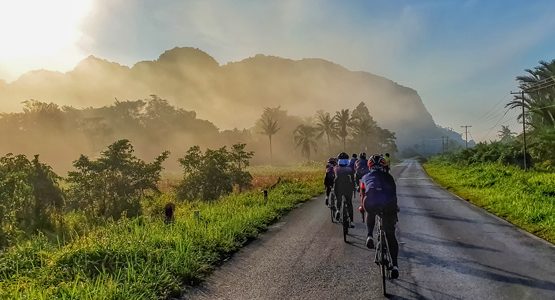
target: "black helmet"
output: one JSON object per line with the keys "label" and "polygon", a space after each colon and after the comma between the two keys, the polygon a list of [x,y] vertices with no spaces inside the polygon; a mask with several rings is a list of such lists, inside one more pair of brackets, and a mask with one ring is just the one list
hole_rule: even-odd
{"label": "black helmet", "polygon": [[355,153],[353,153],[352,156],[353,158],[357,158],[357,154]]}
{"label": "black helmet", "polygon": [[362,152],[359,157],[361,159],[366,159],[366,153],[364,152]]}
{"label": "black helmet", "polygon": [[341,152],[337,157],[338,161],[340,159],[349,159],[349,155],[347,153],[343,152]]}

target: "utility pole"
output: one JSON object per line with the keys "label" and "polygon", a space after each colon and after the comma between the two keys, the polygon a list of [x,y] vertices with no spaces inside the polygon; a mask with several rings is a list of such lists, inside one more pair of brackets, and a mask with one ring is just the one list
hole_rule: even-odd
{"label": "utility pole", "polygon": [[470,125],[462,125],[461,127],[465,128],[465,147],[467,150],[468,146],[468,128],[473,127]]}

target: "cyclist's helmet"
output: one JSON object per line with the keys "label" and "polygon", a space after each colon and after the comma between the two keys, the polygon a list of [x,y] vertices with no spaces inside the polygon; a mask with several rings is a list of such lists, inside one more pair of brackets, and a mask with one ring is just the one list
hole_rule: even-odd
{"label": "cyclist's helmet", "polygon": [[345,166],[349,165],[349,155],[347,153],[343,152],[342,152],[337,156],[339,166]]}
{"label": "cyclist's helmet", "polygon": [[387,157],[390,157],[390,154],[389,153],[385,153],[386,158]]}
{"label": "cyclist's helmet", "polygon": [[327,162],[328,164],[335,165],[337,164],[336,158],[334,157],[330,157]]}
{"label": "cyclist's helmet", "polygon": [[366,154],[367,153],[364,152],[360,153],[359,157],[360,159],[364,159],[364,161],[367,157],[366,158]]}
{"label": "cyclist's helmet", "polygon": [[357,154],[355,153],[353,153],[352,156],[352,158],[356,159],[357,158]]}
{"label": "cyclist's helmet", "polygon": [[374,154],[376,155],[372,155],[368,161],[368,167],[371,169],[383,169],[387,164],[387,163],[383,157],[384,156],[382,156],[378,154]]}

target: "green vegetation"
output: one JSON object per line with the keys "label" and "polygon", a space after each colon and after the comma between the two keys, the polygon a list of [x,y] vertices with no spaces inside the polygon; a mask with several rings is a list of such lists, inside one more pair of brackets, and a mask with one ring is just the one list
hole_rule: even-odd
{"label": "green vegetation", "polygon": [[526,230],[553,243],[555,242],[555,173],[550,173],[535,171],[526,172],[514,166],[507,166],[497,163],[474,163],[470,165],[463,163],[454,163],[446,157],[436,157],[427,162],[424,166],[429,175],[440,184],[466,199]]}
{"label": "green vegetation", "polygon": [[249,165],[250,159],[255,153],[245,151],[246,144],[237,144],[232,146],[231,152],[224,147],[216,150],[207,149],[204,155],[197,145],[189,149],[184,157],[178,160],[184,169],[184,175],[183,179],[177,188],[178,198],[190,200],[196,199],[213,200],[217,199],[221,196],[231,193],[235,185],[240,190],[249,187],[252,179],[251,174],[243,170]]}
{"label": "green vegetation", "polygon": [[[88,226],[87,230],[76,230],[69,240],[56,242],[40,234],[0,251],[0,298],[19,299],[142,299],[165,298],[178,295],[182,289],[182,285],[194,284],[203,278],[217,262],[227,256],[255,236],[277,218],[300,202],[304,201],[321,192],[321,171],[316,168],[307,166],[300,168],[277,168],[259,167],[249,169],[254,174],[253,189],[244,193],[234,193],[214,201],[193,201],[183,202],[172,193],[156,194],[141,200],[142,215],[134,218],[122,216],[116,221],[108,219],[91,227],[79,213],[66,213],[66,222],[70,222],[75,226]],[[168,203],[176,203],[174,221],[168,224],[164,223],[163,208]],[[261,191],[255,188],[273,186],[269,192],[269,200],[265,204]]]}

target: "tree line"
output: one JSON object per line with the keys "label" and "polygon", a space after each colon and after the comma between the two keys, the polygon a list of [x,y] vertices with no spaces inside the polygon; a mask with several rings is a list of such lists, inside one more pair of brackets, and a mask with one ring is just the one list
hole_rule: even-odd
{"label": "tree line", "polygon": [[[341,151],[349,150],[373,153],[396,152],[395,134],[389,130],[379,127],[371,115],[365,103],[361,102],[354,110],[342,109],[332,114],[321,110],[316,112],[315,116],[296,126],[292,131],[292,137],[296,147],[307,160],[311,160],[316,153],[320,152],[322,157]],[[284,117],[287,113],[278,106],[273,108],[266,107],[257,124],[260,132],[268,137],[270,158],[273,156],[272,139],[281,129],[280,125],[285,123]]]}
{"label": "tree line", "polygon": [[[154,95],[146,99],[115,101],[113,105],[96,108],[77,108],[32,100],[23,102],[23,111],[16,113],[0,113],[0,136],[10,143],[0,143],[0,154],[11,153],[21,153],[29,156],[40,152],[41,158],[57,171],[65,172],[73,168],[70,158],[81,154],[94,155],[116,140],[129,139],[137,148],[137,156],[143,158],[152,157],[165,150],[175,153],[183,153],[196,144],[202,148],[216,148],[241,143],[249,144],[249,150],[257,153],[251,160],[253,164],[286,164],[297,163],[307,159],[323,159],[330,154],[349,149],[356,151],[375,152],[396,151],[395,134],[379,127],[373,119],[365,104],[361,102],[354,110],[343,109],[334,113],[319,111],[311,118],[304,118],[290,114],[280,107],[266,107],[260,117],[252,128],[225,130],[221,130],[210,121],[199,119],[194,111],[189,111],[173,106],[167,100]],[[165,167],[170,170],[179,170],[177,159],[164,162]]]}

